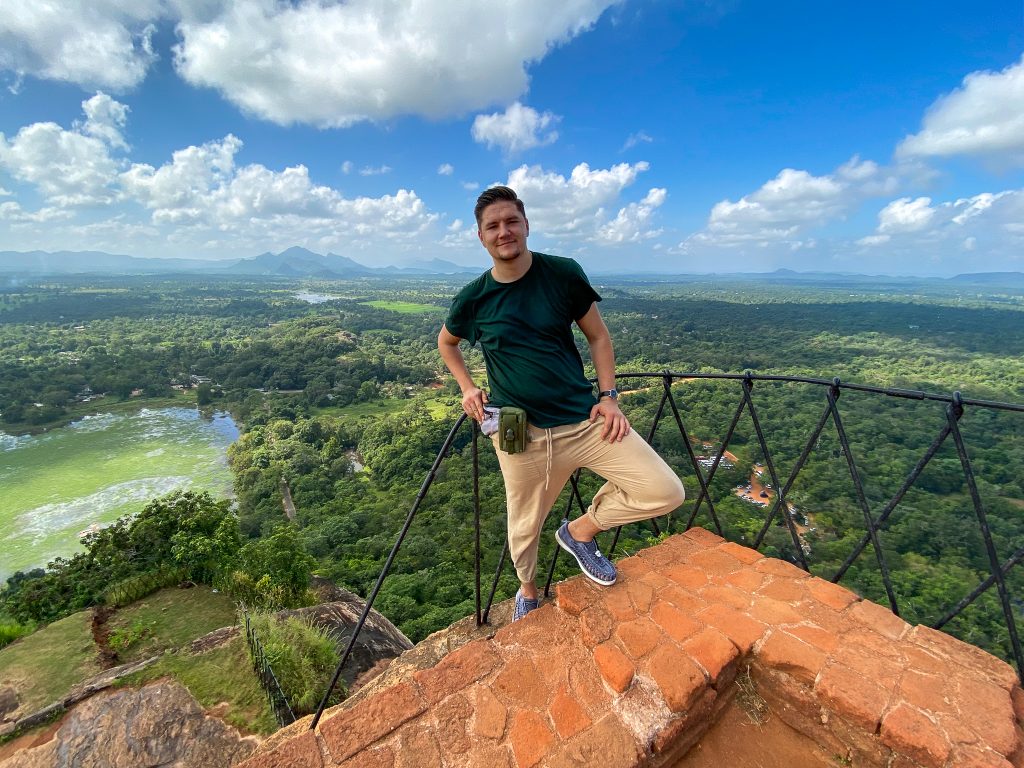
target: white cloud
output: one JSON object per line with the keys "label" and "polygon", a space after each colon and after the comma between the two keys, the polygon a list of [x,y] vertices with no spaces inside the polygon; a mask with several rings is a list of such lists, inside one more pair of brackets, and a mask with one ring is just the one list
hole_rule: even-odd
{"label": "white cloud", "polygon": [[454,166],[449,163],[444,163],[439,166],[437,170],[437,174],[444,176],[449,176],[453,175],[454,171]]}
{"label": "white cloud", "polygon": [[937,100],[924,115],[921,132],[906,137],[897,148],[897,157],[916,157],[966,155],[981,155],[1001,157],[1024,163],[1024,55],[1021,60],[999,72],[981,71],[967,75],[959,88]]}
{"label": "white cloud", "polygon": [[165,13],[160,0],[137,0],[127,3],[116,0],[63,0],[59,2],[6,2],[0,15],[0,70],[13,71],[19,80],[25,75],[73,83],[87,87],[101,87],[117,90],[132,88],[144,79],[148,68],[155,59],[151,39],[155,30],[153,23]]}
{"label": "white cloud", "polygon": [[127,150],[128,146],[121,132],[126,123],[129,108],[113,99],[105,93],[99,92],[81,104],[87,118],[81,132],[104,141],[112,147]]}
{"label": "white cloud", "polygon": [[359,174],[362,176],[367,176],[384,175],[390,173],[393,169],[387,165],[375,166],[367,166],[359,170]]}
{"label": "white cloud", "polygon": [[936,211],[930,205],[931,201],[930,197],[922,197],[912,200],[907,196],[891,202],[880,211],[878,233],[883,234],[891,234],[903,232],[914,232],[924,230],[934,218]]}
{"label": "white cloud", "polygon": [[804,170],[784,169],[756,191],[735,201],[723,200],[713,207],[705,229],[690,238],[690,242],[727,246],[749,244],[764,246],[773,243],[795,241],[810,229],[823,226],[846,215],[867,198],[894,192],[900,184],[900,170],[883,169],[875,163],[854,157],[831,174],[816,177]]}
{"label": "white cloud", "polygon": [[456,217],[448,227],[449,232],[457,232],[462,230],[464,223],[462,219]]}
{"label": "white cloud", "polygon": [[600,227],[597,235],[598,239],[608,244],[619,244],[627,242],[640,242],[660,235],[662,230],[649,228],[655,209],[663,204],[667,196],[667,190],[662,188],[653,188],[640,203],[631,203],[620,209],[615,219]]}
{"label": "white cloud", "polygon": [[655,140],[645,132],[641,130],[629,136],[626,141],[623,147],[623,151],[630,149],[642,143],[651,143]]}
{"label": "white cloud", "polygon": [[477,182],[468,181],[466,182],[462,182],[461,185],[465,190],[470,191],[476,191],[481,185]]}
{"label": "white cloud", "polygon": [[435,119],[514,100],[528,90],[528,65],[545,57],[549,50],[587,31],[616,0],[567,0],[557,3],[523,3],[516,0],[351,0],[347,2],[236,0],[221,6],[202,6],[202,13],[187,7],[177,28],[180,41],[175,48],[175,64],[180,75],[193,85],[212,87],[247,112],[279,124],[300,122],[323,126],[346,126],[366,120],[380,121],[411,113]]}
{"label": "white cloud", "polygon": [[50,204],[57,206],[95,205],[113,202],[117,198],[113,187],[121,163],[110,154],[111,146],[125,146],[116,122],[124,107],[102,93],[82,103],[87,116],[86,124],[67,130],[52,122],[36,123],[23,127],[10,141],[0,132],[0,168],[6,169],[15,179],[34,185]]}
{"label": "white cloud", "polygon": [[[641,202],[622,206],[621,194],[650,166],[645,161],[633,164],[621,163],[606,169],[592,169],[584,162],[576,166],[568,178],[556,173],[544,171],[540,166],[521,166],[510,173],[507,182],[525,202],[532,231],[546,238],[608,244],[646,239],[653,232],[648,227],[653,210],[664,202],[666,190],[653,188]],[[618,211],[613,217],[608,213],[609,209]]]}
{"label": "white cloud", "polygon": [[558,137],[557,131],[548,129],[561,119],[550,112],[539,113],[532,108],[515,101],[505,112],[475,116],[471,131],[474,141],[492,147],[498,147],[510,154],[541,146],[546,146],[556,141]]}
{"label": "white cloud", "polygon": [[350,174],[354,168],[354,163],[349,160],[345,160],[340,167],[341,172],[346,175]]}

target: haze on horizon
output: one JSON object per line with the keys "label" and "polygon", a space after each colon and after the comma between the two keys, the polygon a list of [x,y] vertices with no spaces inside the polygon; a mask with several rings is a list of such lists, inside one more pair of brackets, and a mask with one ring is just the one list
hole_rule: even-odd
{"label": "haze on horizon", "polygon": [[0,251],[100,251],[144,257],[234,259],[300,246],[378,267],[440,259],[467,266],[483,263],[471,211],[477,193],[495,182],[514,186],[527,203],[533,248],[575,257],[589,270],[676,273],[802,271],[945,276],[968,272],[1024,271],[1024,23],[1020,6],[995,0],[807,5],[746,0],[567,0],[563,3],[463,0],[368,0],[274,3],[257,0],[159,0],[95,4],[66,0],[55,5],[24,4],[0,17]]}

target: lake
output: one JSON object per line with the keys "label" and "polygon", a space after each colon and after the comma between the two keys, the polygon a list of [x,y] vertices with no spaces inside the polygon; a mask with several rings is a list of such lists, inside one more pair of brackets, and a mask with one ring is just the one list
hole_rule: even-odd
{"label": "lake", "polygon": [[13,436],[0,432],[0,581],[16,571],[44,565],[55,556],[67,556],[83,550],[78,534],[91,526],[107,525],[123,515],[139,512],[150,499],[177,490],[207,490],[220,498],[231,494],[232,477],[227,464],[226,448],[239,437],[239,430],[226,412],[204,417],[190,408],[143,409],[133,414],[99,414],[86,417],[67,426],[38,435]]}

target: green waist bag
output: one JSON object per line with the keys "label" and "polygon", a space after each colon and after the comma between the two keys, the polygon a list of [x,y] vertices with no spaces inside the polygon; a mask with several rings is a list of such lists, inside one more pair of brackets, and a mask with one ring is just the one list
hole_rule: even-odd
{"label": "green waist bag", "polygon": [[525,451],[526,435],[526,411],[517,407],[507,406],[500,408],[498,432],[498,447],[507,453],[512,454]]}

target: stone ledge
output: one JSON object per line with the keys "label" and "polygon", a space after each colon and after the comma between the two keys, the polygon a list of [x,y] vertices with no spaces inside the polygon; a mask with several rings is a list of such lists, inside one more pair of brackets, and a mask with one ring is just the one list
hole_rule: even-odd
{"label": "stone ledge", "polygon": [[391,686],[327,711],[316,732],[290,730],[288,739],[274,740],[274,748],[251,759],[245,767],[331,768],[354,765],[508,766],[519,768],[600,764],[625,768],[670,766],[700,739],[732,697],[737,672],[748,671],[774,712],[795,729],[860,767],[944,768],[1024,766],[1023,695],[1013,668],[990,655],[939,632],[907,623],[844,589],[698,528],[620,562],[620,581],[611,588],[598,588],[579,576],[557,586],[557,598],[515,625],[463,634],[465,645],[431,658],[423,669],[394,677]]}

